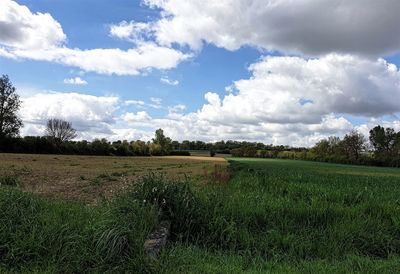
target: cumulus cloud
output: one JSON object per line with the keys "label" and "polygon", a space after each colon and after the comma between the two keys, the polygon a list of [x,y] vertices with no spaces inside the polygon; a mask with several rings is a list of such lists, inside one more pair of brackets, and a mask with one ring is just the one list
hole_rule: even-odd
{"label": "cumulus cloud", "polygon": [[[354,125],[346,116],[362,117],[374,121],[385,121],[381,118],[390,115],[394,117],[400,112],[400,73],[397,67],[381,59],[373,60],[347,55],[332,54],[318,59],[308,59],[296,57],[266,57],[249,67],[251,74],[251,78],[235,81],[231,87],[232,91],[224,96],[211,92],[205,94],[206,103],[196,112],[184,114],[185,106],[170,107],[167,117],[149,120],[147,124],[149,128],[163,127],[170,136],[179,139],[200,139],[210,141],[222,139],[251,140],[277,144],[289,144],[299,146],[310,146],[320,139],[332,135],[342,135],[361,125]],[[371,128],[377,123],[371,122],[365,128]]]}
{"label": "cumulus cloud", "polygon": [[74,77],[76,78],[72,78],[64,79],[63,83],[64,82],[65,84],[78,85],[87,85],[88,83],[88,82],[84,80],[79,77]]}
{"label": "cumulus cloud", "polygon": [[27,59],[41,61],[47,61],[80,68],[81,70],[110,75],[110,74],[123,75],[136,75],[154,68],[163,70],[174,68],[182,61],[190,57],[190,56],[172,48],[161,46],[153,42],[149,41],[138,42],[135,47],[127,50],[123,50],[115,48],[106,49],[102,48],[82,50],[77,48],[71,49],[66,46],[66,36],[63,31],[61,26],[50,14],[36,13],[32,13],[27,7],[10,0],[0,0],[0,56],[8,58],[21,59]]}
{"label": "cumulus cloud", "polygon": [[[83,131],[82,136],[89,136],[88,132],[93,133],[92,137],[102,134],[109,138],[120,138],[125,133],[129,136],[151,137],[155,129],[161,128],[165,129],[166,134],[177,140],[188,139],[210,141],[226,139],[257,141],[276,144],[287,144],[295,146],[310,146],[320,139],[333,135],[341,136],[353,129],[357,129],[366,134],[377,123],[400,130],[400,122],[398,118],[400,111],[400,71],[396,66],[381,59],[371,60],[353,56],[332,54],[318,59],[308,59],[296,57],[266,57],[248,67],[252,75],[248,79],[236,80],[230,88],[231,92],[222,96],[210,91],[205,94],[205,104],[197,111],[185,113],[186,106],[182,104],[166,107],[168,113],[162,117],[152,117],[147,111],[127,112],[116,115],[115,110],[127,105],[150,106],[164,109],[160,98],[149,98],[149,104],[139,100],[130,100],[121,102],[115,97],[101,97],[72,93],[41,93],[25,98],[21,114],[24,121],[32,131],[39,125],[43,125],[49,117],[58,117],[71,121]],[[359,117],[368,122],[355,125],[349,117]]]}
{"label": "cumulus cloud", "polygon": [[77,130],[82,133],[95,133],[112,134],[111,127],[115,122],[115,117],[114,113],[118,107],[119,101],[118,97],[107,97],[97,96],[75,93],[66,93],[54,92],[52,93],[39,93],[29,97],[22,98],[22,106],[20,111],[20,115],[24,122],[24,128],[22,133],[25,135],[35,134],[42,135],[44,132],[36,132],[40,129],[43,129],[48,119],[53,118],[59,118],[65,120],[70,121]]}
{"label": "cumulus cloud", "polygon": [[48,13],[33,13],[25,6],[20,5],[16,2],[11,0],[0,0],[0,43],[6,46],[22,49],[47,49],[56,47],[61,45],[66,41],[66,37],[60,24]]}
{"label": "cumulus cloud", "polygon": [[348,55],[340,55],[333,54],[317,59],[305,59],[297,57],[267,57],[249,67],[253,77],[234,82],[233,88],[237,92],[228,94],[221,100],[217,93],[207,93],[205,97],[208,102],[198,114],[201,119],[222,123],[235,123],[257,124],[261,122],[278,123],[318,123],[322,116],[332,113],[347,114],[370,117],[376,117],[388,114],[393,114],[400,111],[399,100],[400,102],[400,73],[397,67],[381,59],[373,61]]}
{"label": "cumulus cloud", "polygon": [[334,0],[300,0],[296,1],[286,0],[223,0],[219,1],[209,0],[202,1],[192,0],[144,0],[145,4],[152,8],[159,9],[161,18],[146,24],[133,22],[123,22],[115,27],[118,31],[114,31],[118,37],[139,37],[152,35],[162,45],[170,46],[175,43],[182,45],[187,45],[194,49],[200,49],[204,41],[229,50],[235,50],[244,45],[252,45],[269,50],[276,50],[288,53],[303,53],[309,55],[319,55],[333,52],[372,55],[382,55],[399,51],[400,45],[400,19],[398,15],[400,8],[400,2],[395,0],[354,0],[350,1]]}

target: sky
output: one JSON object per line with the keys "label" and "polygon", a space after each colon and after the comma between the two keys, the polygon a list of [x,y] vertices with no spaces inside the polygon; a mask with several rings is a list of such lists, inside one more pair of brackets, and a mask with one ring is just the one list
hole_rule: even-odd
{"label": "sky", "polygon": [[378,124],[400,130],[400,4],[398,0],[295,0],[135,0],[17,0],[0,0],[0,74],[8,74],[21,97],[22,105],[19,113],[24,123],[21,135],[43,135],[48,118],[58,118],[70,121],[79,132],[78,139],[106,138],[110,140],[150,140],[156,129],[161,128],[174,140],[200,140],[210,142],[222,140],[241,140],[297,146],[310,146],[319,140],[332,135],[341,136],[355,129],[367,136],[370,129]]}

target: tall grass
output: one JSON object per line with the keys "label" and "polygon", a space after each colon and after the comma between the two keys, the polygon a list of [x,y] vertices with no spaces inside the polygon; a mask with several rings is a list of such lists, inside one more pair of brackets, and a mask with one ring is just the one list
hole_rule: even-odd
{"label": "tall grass", "polygon": [[35,269],[40,272],[46,271],[68,273],[97,272],[109,271],[113,272],[134,271],[143,271],[150,267],[143,253],[143,243],[145,238],[157,222],[156,210],[152,207],[140,205],[122,197],[118,198],[110,204],[95,208],[72,203],[44,199],[12,189],[0,188],[0,268],[20,272]]}
{"label": "tall grass", "polygon": [[301,162],[291,170],[285,169],[286,165],[269,165],[265,162],[258,166],[254,164],[231,162],[232,169],[236,170],[234,178],[226,185],[208,186],[202,189],[194,191],[189,184],[167,181],[163,178],[144,180],[135,194],[135,199],[147,201],[156,205],[161,211],[161,217],[172,219],[174,240],[184,243],[194,244],[204,248],[250,255],[280,261],[289,258],[296,261],[305,260],[328,259],[335,260],[360,255],[372,258],[384,259],[400,254],[400,203],[397,195],[400,194],[399,177],[393,176],[364,176],[325,172],[323,177],[317,167],[314,171],[305,169],[301,166]]}

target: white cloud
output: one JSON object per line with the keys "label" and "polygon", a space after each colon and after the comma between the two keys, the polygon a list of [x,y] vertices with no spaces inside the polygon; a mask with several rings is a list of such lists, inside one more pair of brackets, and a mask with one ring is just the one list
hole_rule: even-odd
{"label": "white cloud", "polygon": [[183,115],[183,111],[185,111],[187,107],[185,105],[181,104],[179,104],[172,106],[168,107],[168,113],[167,117],[171,119],[180,119]]}
{"label": "white cloud", "polygon": [[60,24],[48,13],[44,14],[40,13],[33,14],[26,6],[20,5],[16,2],[8,0],[0,0],[0,56],[8,58],[19,59],[28,59],[32,60],[53,62],[69,66],[77,67],[84,71],[110,75],[112,74],[121,75],[137,75],[152,69],[159,69],[164,70],[174,68],[182,61],[190,57],[190,56],[172,48],[161,46],[149,41],[144,41],[136,43],[135,47],[127,50],[112,48],[107,49],[103,48],[82,50],[77,48],[71,49],[66,46],[66,36],[63,31]]}
{"label": "white cloud", "polygon": [[89,50],[71,49],[64,47],[50,49],[28,50],[24,50],[14,49],[6,51],[6,55],[2,56],[9,57],[35,60],[40,61],[48,61],[76,67],[88,72],[94,72],[109,75],[113,74],[118,75],[137,75],[153,68],[160,69],[170,69],[176,67],[178,63],[190,57],[176,50],[165,47],[160,47],[153,43],[144,43],[135,48],[126,50],[114,49],[93,49]]}
{"label": "white cloud", "polygon": [[347,114],[370,117],[396,113],[400,111],[400,81],[400,72],[393,64],[389,64],[381,59],[373,61],[352,56],[332,54],[318,59],[304,59],[296,57],[267,57],[249,67],[253,76],[249,79],[238,80],[234,84],[237,94],[227,94],[222,101],[216,93],[207,93],[205,97],[208,102],[198,114],[201,119],[222,123],[257,124],[261,122],[278,123],[303,123],[308,124],[320,122],[322,116],[332,113]]}
{"label": "white cloud", "polygon": [[111,127],[115,122],[115,117],[114,113],[118,107],[119,98],[115,97],[105,97],[88,95],[76,93],[66,93],[55,92],[51,93],[39,93],[29,97],[22,98],[22,106],[20,111],[20,115],[24,123],[23,135],[37,134],[41,135],[43,132],[39,133],[37,129],[43,129],[48,119],[53,118],[58,118],[70,121],[77,130],[81,133],[93,133],[112,134]]}
{"label": "white cloud", "polygon": [[[354,128],[359,129],[346,116],[363,117],[375,122],[365,126],[372,129],[378,119],[385,124],[381,117],[388,115],[395,117],[400,111],[400,73],[397,67],[381,59],[373,60],[347,55],[332,54],[318,59],[307,59],[295,57],[266,57],[249,67],[252,74],[250,78],[236,81],[230,88],[234,91],[222,97],[215,93],[209,92],[205,94],[206,103],[196,112],[183,114],[184,107],[170,107],[168,115],[164,118],[152,119],[140,125],[153,129],[164,128],[167,134],[176,139],[198,139],[213,141],[224,139],[249,140],[278,144],[288,144],[298,146],[310,146],[320,139],[333,135],[342,136]],[[395,125],[399,123],[395,120],[390,124]]]}
{"label": "white cloud", "polygon": [[161,76],[160,81],[163,83],[174,86],[179,85],[179,81],[178,80],[174,80],[170,79],[167,77],[162,77]]}
{"label": "white cloud", "polygon": [[[250,78],[235,81],[231,87],[234,91],[222,96],[212,92],[205,93],[206,103],[196,112],[184,113],[187,107],[181,104],[169,107],[166,116],[159,118],[152,117],[145,111],[123,113],[118,115],[114,112],[123,105],[155,106],[162,108],[162,98],[150,98],[150,104],[137,100],[120,101],[115,97],[101,97],[72,93],[40,93],[24,99],[21,115],[25,123],[32,132],[44,124],[49,117],[59,117],[73,122],[80,130],[82,138],[106,137],[110,139],[137,136],[143,139],[153,135],[154,129],[163,128],[167,134],[174,139],[181,140],[185,139],[211,141],[232,139],[237,140],[260,141],[265,143],[286,144],[297,146],[310,146],[320,139],[333,135],[342,136],[354,128],[358,129],[364,133],[377,124],[393,127],[400,131],[400,122],[398,118],[400,111],[400,73],[397,67],[381,59],[373,60],[347,55],[332,54],[319,59],[307,59],[295,57],[266,57],[249,67],[251,74]],[[369,122],[355,125],[352,120],[345,117],[359,117]]]}
{"label": "white cloud", "polygon": [[110,26],[110,36],[129,41],[133,42],[137,42],[139,40],[143,40],[147,34],[150,30],[150,28],[149,24],[140,22],[136,22],[132,21],[131,22],[123,21],[118,24]]}
{"label": "white cloud", "polygon": [[47,49],[57,47],[63,44],[66,40],[66,36],[63,31],[61,26],[49,13],[32,13],[26,6],[20,5],[17,2],[9,0],[0,0],[0,43],[6,46],[21,49]]}
{"label": "white cloud", "polygon": [[188,45],[194,49],[200,49],[204,41],[229,50],[235,50],[244,45],[252,45],[269,50],[276,50],[288,53],[302,53],[310,55],[319,55],[332,52],[364,54],[369,55],[382,55],[400,51],[400,18],[398,14],[400,7],[400,2],[395,0],[354,0],[350,1],[334,0],[223,0],[218,1],[210,0],[199,1],[195,0],[144,0],[145,4],[152,8],[159,9],[161,18],[149,23],[145,26],[133,22],[121,24],[124,29],[124,37],[152,36],[162,45],[170,46],[175,43],[182,45]]}
{"label": "white cloud", "polygon": [[86,85],[88,84],[87,81],[84,80],[79,77],[75,77],[75,78],[64,79],[64,81],[62,81],[66,84],[77,85]]}
{"label": "white cloud", "polygon": [[152,103],[147,105],[149,106],[156,109],[161,109],[162,107],[162,100],[161,98],[151,97],[150,100]]}
{"label": "white cloud", "polygon": [[126,100],[125,103],[126,105],[130,105],[142,107],[145,105],[145,102],[141,100]]}
{"label": "white cloud", "polygon": [[135,114],[130,112],[126,113],[120,118],[124,119],[122,120],[128,123],[140,122],[144,122],[149,121],[152,119],[145,111],[140,111]]}

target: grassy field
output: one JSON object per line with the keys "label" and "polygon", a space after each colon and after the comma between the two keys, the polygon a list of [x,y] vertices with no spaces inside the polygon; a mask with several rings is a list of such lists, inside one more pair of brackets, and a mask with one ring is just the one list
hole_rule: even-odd
{"label": "grassy field", "polygon": [[[400,169],[367,167],[296,161],[257,159],[229,158],[231,180],[218,180],[223,175],[211,173],[214,180],[203,184],[196,183],[193,178],[177,179],[173,176],[154,175],[136,179],[113,199],[95,206],[86,206],[81,203],[43,198],[5,186],[0,188],[0,271],[79,272],[191,273],[400,273]],[[143,243],[146,236],[164,218],[172,222],[171,241],[156,261],[143,255]]]}

